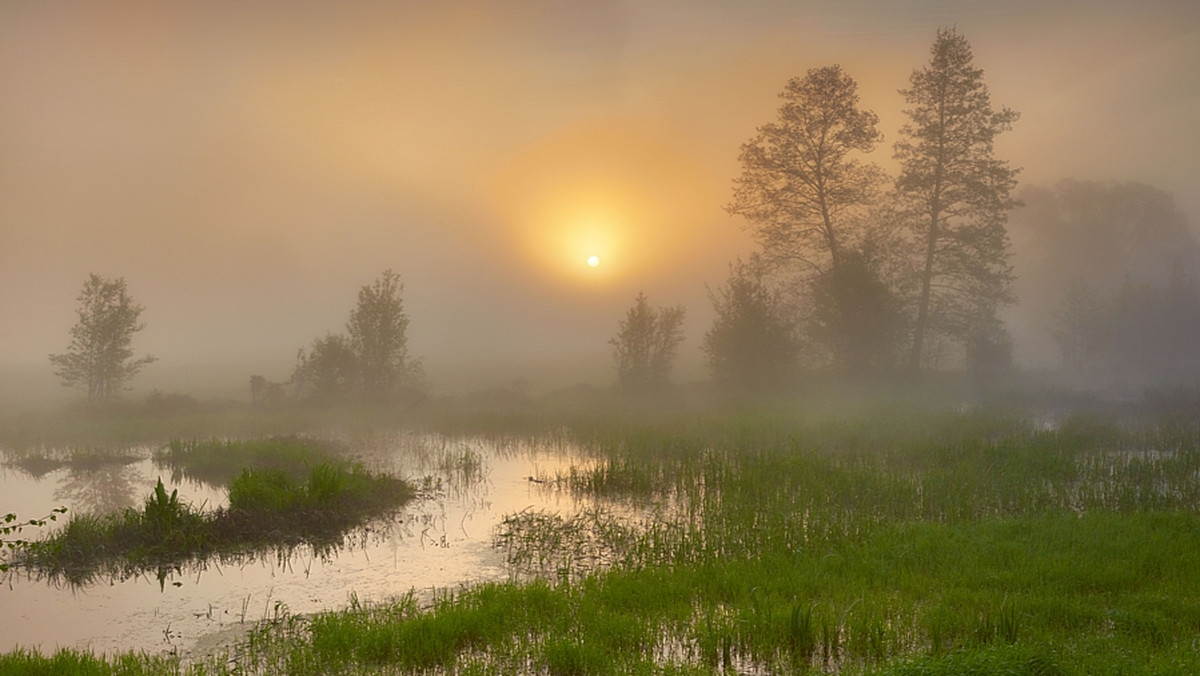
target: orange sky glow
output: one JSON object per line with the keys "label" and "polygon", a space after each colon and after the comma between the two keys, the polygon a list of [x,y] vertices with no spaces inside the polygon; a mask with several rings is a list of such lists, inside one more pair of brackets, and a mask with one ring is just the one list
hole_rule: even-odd
{"label": "orange sky glow", "polygon": [[726,213],[740,145],[773,116],[784,82],[810,69],[838,62],[859,82],[863,105],[877,112],[886,139],[871,159],[889,169],[909,73],[924,64],[937,27],[954,25],[970,40],[995,102],[1023,113],[1014,130],[998,142],[997,153],[1023,169],[1021,182],[1046,184],[1064,178],[1142,180],[1172,192],[1197,225],[1200,211],[1200,5],[1189,1],[960,3],[943,0],[897,2],[599,2],[583,4],[522,0],[517,2],[177,3],[101,2],[5,3],[0,10],[0,378],[16,371],[56,388],[45,355],[65,348],[79,288],[89,272],[127,279],[132,295],[147,308],[137,347],[160,358],[138,385],[184,389],[188,370],[219,363],[205,388],[239,393],[251,371],[285,380],[297,349],[344,325],[358,288],[389,267],[402,274],[411,321],[410,350],[423,357],[435,387],[485,387],[522,376],[543,387],[612,380],[607,340],[639,290],[657,305],[687,305],[687,341],[680,367],[686,377],[701,377],[698,343],[712,316],[706,289],[722,283],[730,262],[754,248],[740,221]]}

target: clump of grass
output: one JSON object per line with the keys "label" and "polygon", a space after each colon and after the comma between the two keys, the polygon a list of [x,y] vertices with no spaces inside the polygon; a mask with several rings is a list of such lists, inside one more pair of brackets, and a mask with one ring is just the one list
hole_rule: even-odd
{"label": "clump of grass", "polygon": [[312,467],[305,481],[299,483],[281,470],[246,470],[230,484],[230,506],[207,513],[179,500],[177,491],[167,492],[161,478],[141,509],[126,509],[123,513],[100,516],[83,514],[74,516],[60,532],[23,550],[13,563],[74,584],[86,584],[103,575],[123,577],[154,570],[162,581],[167,572],[189,561],[216,554],[233,555],[270,548],[287,548],[303,542],[323,549],[338,544],[347,531],[404,503],[413,495],[405,482],[391,476],[371,474],[360,466],[323,464]]}
{"label": "clump of grass", "polygon": [[73,584],[86,584],[100,574],[107,573],[124,577],[138,572],[160,569],[195,555],[208,553],[212,547],[206,516],[190,505],[179,501],[176,490],[168,494],[160,478],[151,496],[146,498],[141,509],[128,508],[121,513],[101,516],[83,513],[74,515],[61,531],[27,549],[14,562],[19,566],[36,570],[52,579],[60,579]]}

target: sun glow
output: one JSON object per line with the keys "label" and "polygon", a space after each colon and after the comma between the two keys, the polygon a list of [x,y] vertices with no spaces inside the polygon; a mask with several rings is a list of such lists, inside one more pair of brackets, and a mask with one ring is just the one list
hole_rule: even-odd
{"label": "sun glow", "polygon": [[710,187],[697,173],[685,150],[654,129],[655,134],[633,126],[614,123],[585,125],[555,133],[530,144],[524,152],[498,169],[491,187],[499,214],[510,223],[529,261],[536,269],[560,279],[573,279],[588,285],[624,279],[653,270],[660,271],[687,260],[687,247],[702,241],[695,226],[710,216],[713,199]]}

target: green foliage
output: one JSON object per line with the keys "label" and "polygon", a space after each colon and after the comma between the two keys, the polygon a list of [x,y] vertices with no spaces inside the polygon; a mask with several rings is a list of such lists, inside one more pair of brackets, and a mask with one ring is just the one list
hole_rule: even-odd
{"label": "green foliage", "polygon": [[11,676],[145,676],[181,673],[177,658],[152,656],[141,654],[128,654],[113,656],[97,656],[87,651],[63,649],[49,657],[22,648],[0,656],[0,673]]}
{"label": "green foliage", "polygon": [[25,546],[14,563],[73,584],[84,584],[104,575],[123,577],[147,571],[157,571],[161,580],[169,570],[192,560],[216,554],[234,555],[267,548],[287,548],[303,542],[322,549],[340,541],[345,532],[404,503],[414,494],[404,482],[391,476],[371,474],[358,465],[322,461],[302,470],[297,466],[328,455],[322,447],[304,449],[298,440],[251,442],[172,443],[172,459],[179,463],[199,462],[202,473],[226,473],[231,450],[250,449],[244,460],[287,469],[266,466],[244,469],[229,482],[229,507],[205,513],[179,500],[177,489],[168,493],[160,478],[140,510],[128,509],[119,514],[74,516],[62,531],[45,540]]}
{"label": "green foliage", "polygon": [[1011,128],[1019,114],[1009,109],[993,110],[982,69],[975,67],[969,42],[954,29],[939,29],[932,48],[930,64],[912,73],[909,88],[902,91],[909,108],[894,151],[901,168],[895,183],[897,208],[916,247],[912,255],[918,291],[909,364],[915,370],[927,359],[930,343],[939,335],[964,344],[977,324],[997,315],[1000,307],[1013,301],[1013,273],[1009,259],[1009,241],[1005,226],[1008,211],[1016,204],[1010,193],[1016,185],[1016,170],[994,157],[994,137]]}
{"label": "green foliage", "polygon": [[731,265],[729,277],[721,287],[708,293],[716,314],[714,322],[703,338],[702,349],[713,379],[722,385],[753,390],[770,389],[787,381],[797,367],[798,347],[792,322],[785,318],[782,295],[768,287],[760,261],[753,258],[749,264],[738,261]]}
{"label": "green foliage", "polygon": [[171,470],[173,482],[178,482],[185,478],[219,486],[226,486],[245,469],[258,470],[277,470],[296,480],[304,480],[312,466],[336,461],[341,451],[334,445],[317,439],[293,436],[284,436],[239,440],[171,440],[166,448],[156,453],[154,457],[156,463]]}
{"label": "green foliage", "polygon": [[[578,516],[531,511],[511,516],[497,540],[515,560],[517,581],[440,591],[423,604],[412,596],[299,618],[281,608],[233,653],[196,666],[196,674],[455,673],[646,673],[1043,674],[1047,675],[1193,673],[1200,664],[1192,642],[1200,621],[1200,568],[1200,438],[1193,429],[1122,426],[1107,418],[1080,416],[1065,421],[1058,431],[1038,431],[1022,420],[981,413],[914,416],[911,409],[873,410],[836,419],[782,411],[660,418],[615,417],[575,422],[575,434],[596,464],[540,478],[547,487],[587,499],[605,496],[637,511],[585,510]],[[293,484],[297,493],[323,505],[359,475],[319,465]],[[171,504],[171,494],[155,490],[152,503]]]}
{"label": "green foliage", "polygon": [[783,90],[777,120],[759,127],[756,136],[742,146],[739,157],[743,173],[737,178],[729,211],[747,218],[768,262],[805,275],[812,271],[839,267],[841,254],[862,245],[868,220],[860,218],[876,197],[884,176],[877,166],[860,162],[855,155],[871,152],[883,136],[876,128],[879,119],[873,112],[858,109],[857,83],[837,65],[809,70],[803,78],[791,78]]}
{"label": "green foliage", "polygon": [[387,270],[371,284],[360,287],[357,304],[351,312],[345,335],[331,334],[315,341],[309,351],[300,350],[292,379],[299,399],[326,405],[356,400],[374,405],[421,399],[428,387],[420,361],[408,353],[407,331],[409,320],[402,298],[404,287],[397,273]]}
{"label": "green foliage", "polygon": [[684,338],[682,331],[685,310],[683,306],[652,308],[644,293],[639,292],[634,304],[620,323],[617,335],[609,341],[614,347],[614,357],[619,383],[622,389],[631,392],[643,392],[662,387],[668,383],[674,358]]}
{"label": "green foliage", "polygon": [[79,297],[78,322],[70,329],[71,343],[66,353],[50,355],[50,360],[64,385],[78,387],[86,391],[89,399],[107,400],[113,397],[145,366],[157,360],[151,356],[133,359],[132,335],[145,327],[138,320],[144,308],[134,302],[128,294],[125,279],[106,280],[93,273],[85,283]]}
{"label": "green foliage", "polygon": [[293,510],[304,498],[302,490],[289,475],[279,470],[263,469],[246,469],[231,482],[229,488],[230,509],[249,512],[278,513],[287,513]]}
{"label": "green foliage", "polygon": [[0,523],[0,555],[0,573],[7,572],[10,568],[8,561],[8,554],[19,552],[33,546],[36,542],[22,538],[13,537],[23,532],[25,528],[40,528],[45,526],[49,523],[57,521],[58,516],[68,511],[67,507],[59,507],[54,509],[47,516],[37,519],[20,520],[15,513],[6,513]]}
{"label": "green foliage", "polygon": [[884,281],[874,261],[859,251],[844,252],[839,265],[821,273],[813,280],[811,289],[812,309],[808,329],[811,338],[832,357],[832,362],[839,372],[852,374],[875,374],[889,372],[897,363],[905,330],[902,301]]}

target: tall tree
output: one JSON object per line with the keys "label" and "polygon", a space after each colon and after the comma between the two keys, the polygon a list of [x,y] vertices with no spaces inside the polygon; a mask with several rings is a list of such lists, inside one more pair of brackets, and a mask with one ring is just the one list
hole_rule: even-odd
{"label": "tall tree", "polygon": [[860,214],[875,198],[884,176],[875,165],[862,163],[856,155],[870,152],[883,138],[876,128],[878,118],[873,112],[859,109],[856,82],[837,65],[810,70],[805,77],[791,79],[782,92],[778,120],[759,127],[757,135],[741,147],[742,174],[735,181],[733,200],[726,210],[748,219],[767,261],[815,273],[840,265],[843,253],[857,244],[866,225]]}
{"label": "tall tree", "polygon": [[981,69],[974,67],[972,51],[966,39],[951,28],[938,30],[929,65],[912,73],[909,88],[901,92],[910,108],[904,111],[910,120],[902,127],[894,153],[902,168],[896,182],[898,207],[905,216],[916,246],[916,272],[919,290],[908,366],[915,370],[921,366],[930,332],[935,329],[965,343],[977,327],[992,322],[1001,306],[1014,301],[1006,219],[1015,202],[1011,197],[1018,171],[994,157],[993,142],[998,133],[1009,130],[1019,114],[1007,108],[994,111]]}
{"label": "tall tree", "polygon": [[151,355],[133,359],[132,336],[145,327],[138,320],[144,308],[132,300],[128,293],[125,279],[105,279],[93,273],[88,277],[78,298],[77,321],[70,331],[71,342],[65,354],[53,354],[49,357],[64,385],[84,389],[89,399],[100,400],[110,399],[145,366],[157,360]]}
{"label": "tall tree", "polygon": [[756,257],[748,263],[739,260],[730,266],[730,274],[725,283],[715,291],[710,290],[709,295],[717,314],[714,322],[703,338],[702,350],[714,380],[724,385],[753,390],[768,388],[784,380],[796,366],[798,349],[793,323],[786,319],[781,296],[766,284],[762,267]]}
{"label": "tall tree", "polygon": [[404,308],[402,296],[403,286],[397,273],[387,270],[371,284],[363,286],[358,293],[358,302],[351,314],[347,327],[350,344],[356,356],[363,394],[369,401],[386,401],[395,397],[403,387],[411,385],[419,373],[419,365],[409,358],[407,344],[407,331],[409,320]]}
{"label": "tall tree", "polygon": [[683,342],[682,325],[686,311],[682,305],[655,308],[650,305],[644,293],[639,292],[634,304],[620,323],[617,335],[609,341],[614,347],[614,356],[620,386],[627,391],[643,391],[663,386],[668,383],[673,361],[679,346]]}

